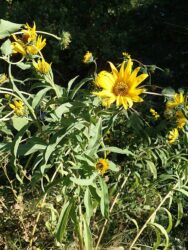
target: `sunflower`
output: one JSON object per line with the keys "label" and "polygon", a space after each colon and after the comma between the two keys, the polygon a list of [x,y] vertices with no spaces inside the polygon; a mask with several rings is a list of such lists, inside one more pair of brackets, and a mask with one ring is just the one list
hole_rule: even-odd
{"label": "sunflower", "polygon": [[137,75],[140,70],[140,67],[135,68],[132,72],[132,70],[133,63],[130,57],[125,68],[125,61],[122,63],[119,72],[117,69],[111,62],[109,62],[112,72],[110,73],[106,71],[101,71],[96,78],[96,84],[97,86],[102,88],[103,90],[99,92],[93,92],[93,94],[98,96],[102,98],[102,104],[105,106],[109,107],[112,103],[116,102],[116,106],[124,105],[122,106],[126,109],[127,109],[133,106],[133,102],[142,102],[143,100],[139,95],[145,91],[145,89],[143,88],[138,88],[136,87],[142,83],[148,76],[148,74],[144,73],[138,76]]}
{"label": "sunflower", "polygon": [[108,170],[109,166],[108,161],[105,159],[99,159],[97,163],[96,164],[96,168],[98,172],[102,175],[104,175],[104,173]]}

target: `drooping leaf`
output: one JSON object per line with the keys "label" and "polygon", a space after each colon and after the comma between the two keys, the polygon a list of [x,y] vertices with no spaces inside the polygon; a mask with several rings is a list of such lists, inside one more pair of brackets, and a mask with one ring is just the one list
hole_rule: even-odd
{"label": "drooping leaf", "polygon": [[91,176],[89,177],[91,178],[85,179],[81,179],[72,177],[69,179],[73,182],[78,185],[84,186],[88,186],[93,184],[94,179],[96,178],[98,174],[96,173],[95,173]]}
{"label": "drooping leaf", "polygon": [[72,207],[73,203],[69,201],[68,201],[63,205],[60,215],[55,231],[56,232],[55,235],[56,238],[60,243],[63,239],[66,228],[69,218],[69,214]]}
{"label": "drooping leaf", "polygon": [[83,249],[88,250],[92,250],[93,248],[92,237],[91,233],[90,228],[86,219],[84,215],[83,217],[84,227],[84,231],[83,233],[85,248]]}
{"label": "drooping leaf", "polygon": [[18,117],[14,116],[13,118],[12,116],[12,123],[14,128],[18,131],[20,131],[27,123],[28,125],[28,119],[25,117]]}
{"label": "drooping leaf", "polygon": [[9,36],[13,33],[17,31],[21,28],[22,24],[13,23],[2,19],[0,19],[0,39],[2,39]]}
{"label": "drooping leaf", "polygon": [[102,215],[106,218],[108,218],[109,214],[109,203],[108,188],[103,178],[101,177],[99,177],[101,190],[101,194],[100,207]]}
{"label": "drooping leaf", "polygon": [[91,216],[93,215],[93,213],[92,200],[90,191],[89,187],[87,187],[84,195],[84,203],[86,210],[86,219],[88,223],[89,224]]}
{"label": "drooping leaf", "polygon": [[11,54],[12,52],[11,46],[11,42],[8,38],[2,45],[1,47],[1,51],[3,55],[7,56]]}

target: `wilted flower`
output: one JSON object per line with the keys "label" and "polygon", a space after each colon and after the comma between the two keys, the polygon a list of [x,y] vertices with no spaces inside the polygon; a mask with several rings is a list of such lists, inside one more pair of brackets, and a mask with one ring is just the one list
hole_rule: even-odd
{"label": "wilted flower", "polygon": [[149,75],[145,73],[138,76],[137,75],[140,69],[140,67],[135,68],[132,72],[133,61],[132,63],[131,57],[127,63],[126,68],[125,65],[125,61],[122,63],[119,72],[118,71],[116,67],[110,62],[109,61],[112,72],[110,73],[106,71],[101,71],[98,75],[96,79],[96,85],[102,88],[103,88],[103,90],[99,92],[94,92],[93,94],[97,95],[103,99],[102,104],[105,106],[109,107],[112,103],[116,102],[116,106],[118,106],[122,105],[126,109],[133,106],[133,102],[142,102],[143,100],[139,95],[144,92],[145,92],[145,88],[137,88],[137,86],[141,84],[148,76]]}
{"label": "wilted flower", "polygon": [[61,37],[61,45],[63,49],[64,49],[68,48],[70,43],[71,43],[71,34],[68,32],[63,31]]}
{"label": "wilted flower", "polygon": [[33,65],[37,71],[43,74],[47,74],[49,71],[51,67],[51,64],[47,63],[43,57],[41,61],[40,58],[37,63],[35,62],[33,62]]}
{"label": "wilted flower", "polygon": [[108,170],[109,166],[108,161],[105,159],[99,159],[97,163],[96,164],[96,168],[98,172],[102,175],[104,175],[104,173]]}
{"label": "wilted flower", "polygon": [[13,103],[9,104],[9,106],[13,109],[17,116],[23,116],[25,114],[25,110],[24,103],[20,100],[14,100]]}
{"label": "wilted flower", "polygon": [[179,133],[177,128],[175,128],[169,132],[168,138],[168,142],[171,144],[175,142],[179,136]]}

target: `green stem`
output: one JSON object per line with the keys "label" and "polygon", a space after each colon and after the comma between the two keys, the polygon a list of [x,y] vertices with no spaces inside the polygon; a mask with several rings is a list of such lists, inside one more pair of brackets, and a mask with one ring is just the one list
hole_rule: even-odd
{"label": "green stem", "polygon": [[[61,37],[59,37],[51,33],[46,32],[42,31],[36,31],[36,33],[43,34],[50,36],[58,40],[61,40]],[[21,31],[17,32],[16,32],[11,35],[19,35],[25,33]]]}

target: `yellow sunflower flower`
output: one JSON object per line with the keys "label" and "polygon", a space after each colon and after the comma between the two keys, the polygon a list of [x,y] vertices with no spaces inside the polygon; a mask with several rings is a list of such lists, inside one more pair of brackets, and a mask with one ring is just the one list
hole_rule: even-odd
{"label": "yellow sunflower flower", "polygon": [[26,47],[24,43],[20,40],[19,40],[15,42],[13,42],[11,43],[12,51],[12,53],[19,53],[25,56],[27,54],[26,49]]}
{"label": "yellow sunflower flower", "polygon": [[50,70],[51,66],[51,64],[47,63],[44,59],[43,57],[41,61],[40,58],[37,63],[35,62],[33,62],[33,65],[37,71],[43,74],[47,74]]}
{"label": "yellow sunflower flower", "polygon": [[14,100],[13,103],[9,104],[9,106],[13,109],[17,116],[23,116],[25,114],[25,110],[24,103],[20,100]]}
{"label": "yellow sunflower flower", "polygon": [[177,121],[177,128],[178,128],[182,129],[185,125],[187,121],[187,120],[184,115],[181,111],[177,111],[176,113]]}
{"label": "yellow sunflower flower", "polygon": [[46,39],[43,39],[42,41],[42,36],[38,36],[38,38],[36,39],[37,40],[32,43],[34,44],[28,45],[26,49],[28,54],[34,55],[38,54],[39,50],[40,51],[45,47],[46,43]]}
{"label": "yellow sunflower flower", "polygon": [[104,173],[108,170],[109,166],[108,161],[105,159],[99,159],[97,163],[96,164],[96,168],[98,172],[102,175],[104,175]]}
{"label": "yellow sunflower flower", "polygon": [[166,109],[171,109],[175,108],[180,105],[184,103],[184,98],[183,93],[177,94],[177,93],[173,96],[172,100],[169,100],[166,104]]}
{"label": "yellow sunflower flower", "polygon": [[28,43],[29,43],[36,40],[37,35],[36,30],[36,26],[35,21],[33,27],[31,27],[26,23],[27,24],[23,27],[26,28],[22,30],[23,34],[23,38],[22,36],[23,41],[24,41]]}
{"label": "yellow sunflower flower", "polygon": [[2,73],[4,74],[0,74],[0,84],[2,84],[7,80],[9,79],[7,78],[6,74]]}
{"label": "yellow sunflower flower", "polygon": [[154,118],[155,120],[159,119],[160,115],[152,108],[150,108],[150,112]]}
{"label": "yellow sunflower flower", "polygon": [[145,91],[145,89],[143,88],[138,88],[136,87],[142,83],[148,76],[149,75],[145,73],[138,76],[137,75],[140,70],[140,67],[135,68],[132,72],[133,61],[132,63],[131,57],[127,62],[126,69],[125,66],[125,61],[122,63],[119,72],[118,71],[116,67],[110,62],[109,61],[112,72],[110,73],[106,71],[101,71],[98,75],[96,79],[96,85],[102,88],[103,88],[103,90],[99,92],[92,93],[102,98],[102,104],[105,106],[109,107],[112,103],[116,102],[116,106],[124,105],[122,106],[126,109],[133,106],[133,102],[142,102],[143,100],[139,95]]}
{"label": "yellow sunflower flower", "polygon": [[179,133],[177,128],[175,128],[169,132],[168,138],[168,142],[171,144],[175,142],[179,136]]}
{"label": "yellow sunflower flower", "polygon": [[91,52],[87,51],[85,55],[84,54],[83,62],[87,64],[87,63],[91,63],[93,60],[93,56]]}

